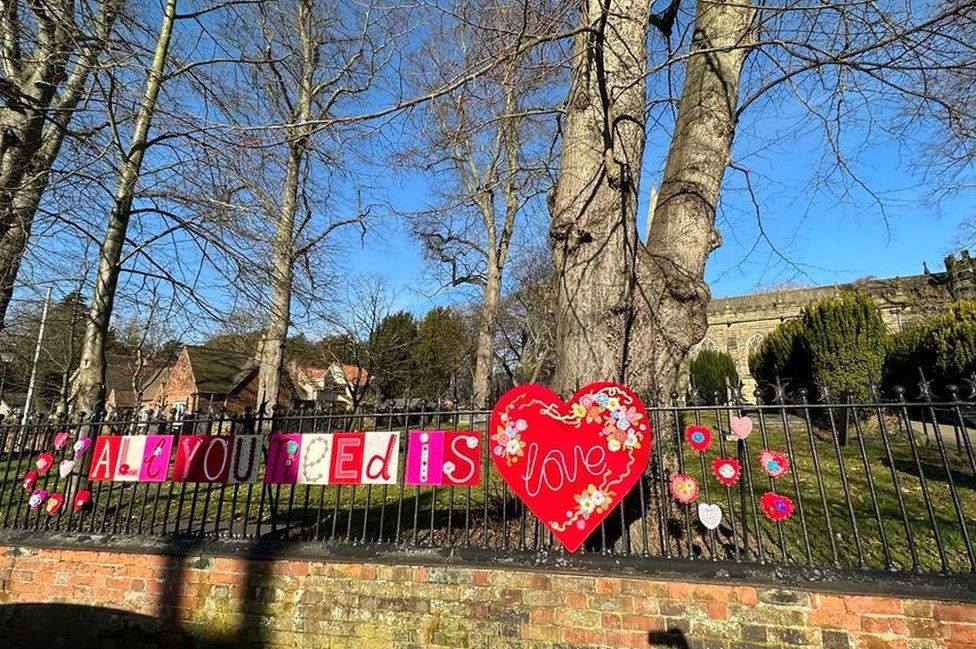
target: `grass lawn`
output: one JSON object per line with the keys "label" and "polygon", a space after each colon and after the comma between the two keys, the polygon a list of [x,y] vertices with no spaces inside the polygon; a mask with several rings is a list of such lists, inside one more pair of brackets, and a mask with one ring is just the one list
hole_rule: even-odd
{"label": "grass lawn", "polygon": [[[761,419],[754,414],[755,430],[744,444],[751,475],[729,489],[721,486],[710,474],[710,460],[720,454],[718,440],[706,454],[709,494],[755,535],[757,528],[766,557],[779,558],[785,554],[799,563],[856,565],[937,571],[943,566],[938,550],[940,540],[946,554],[946,567],[953,572],[972,570],[964,535],[964,525],[972,535],[976,528],[976,484],[969,454],[946,447],[945,461],[933,437],[930,441],[916,434],[914,449],[902,421],[886,413],[852,425],[845,447],[834,443],[829,426],[809,426],[802,418],[768,413]],[[772,487],[793,500],[796,508],[791,518],[777,526],[758,511],[758,498]],[[785,452],[792,460],[790,472],[774,481],[759,469],[758,455],[763,448]],[[702,478],[699,455],[684,445],[683,458],[687,472]],[[711,412],[698,415],[697,420],[717,431],[720,417]],[[723,442],[728,455],[736,455],[736,439]],[[696,416],[686,416],[684,423],[695,423]],[[943,433],[950,436],[953,428],[942,426]],[[729,430],[724,416],[721,429]]]}

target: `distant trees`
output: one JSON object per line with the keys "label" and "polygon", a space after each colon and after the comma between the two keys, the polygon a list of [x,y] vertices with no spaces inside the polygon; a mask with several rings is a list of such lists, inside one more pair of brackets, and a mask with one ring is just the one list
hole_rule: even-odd
{"label": "distant trees", "polygon": [[411,395],[422,398],[439,399],[458,397],[464,398],[470,395],[466,387],[470,381],[470,336],[463,319],[459,314],[447,307],[434,307],[418,322],[416,343],[413,354],[416,378]]}
{"label": "distant trees", "polygon": [[689,371],[691,385],[705,403],[727,403],[729,387],[737,386],[740,379],[733,359],[728,353],[703,348],[690,362]]}
{"label": "distant trees", "polygon": [[374,366],[373,389],[378,397],[383,400],[401,397],[406,394],[416,374],[416,361],[414,357],[414,350],[418,341],[418,325],[413,315],[405,311],[401,311],[387,315],[381,320],[372,336],[370,344],[376,351],[376,359]]}
{"label": "distant trees", "polygon": [[867,391],[869,385],[877,385],[881,378],[889,337],[880,312],[870,296],[851,291],[835,297],[824,298],[805,307],[800,318],[784,323],[771,333],[750,358],[750,368],[757,379],[765,382],[784,381],[794,388],[812,389],[811,398],[815,398],[818,388],[826,389],[831,399],[841,399],[846,393],[853,393],[856,399],[867,399],[871,396]]}
{"label": "distant trees", "polygon": [[915,389],[922,377],[918,370],[923,371],[925,380],[932,381],[938,394],[947,398],[946,388],[950,383],[963,388],[965,380],[972,380],[976,367],[976,302],[964,300],[955,303],[947,310],[893,335],[884,367],[884,384],[889,390],[898,384],[908,390],[906,397],[911,400],[918,396]]}
{"label": "distant trees", "polygon": [[810,360],[803,336],[803,324],[801,319],[791,319],[780,324],[764,337],[757,348],[749,357],[748,362],[751,375],[760,383],[772,384],[779,380],[789,381],[795,384],[806,385],[810,372]]}

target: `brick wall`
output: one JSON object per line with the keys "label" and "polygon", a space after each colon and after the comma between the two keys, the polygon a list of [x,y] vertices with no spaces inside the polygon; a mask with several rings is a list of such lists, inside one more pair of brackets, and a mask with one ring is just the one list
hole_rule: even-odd
{"label": "brick wall", "polygon": [[70,647],[213,646],[354,647],[358,649],[428,647],[682,647],[749,648],[791,646],[914,649],[935,648],[976,649],[976,604],[821,593],[730,584],[681,583],[630,578],[557,575],[521,570],[335,563],[305,560],[265,560],[219,557],[179,557],[111,552],[0,547],[0,638],[2,646],[37,646],[64,634]]}

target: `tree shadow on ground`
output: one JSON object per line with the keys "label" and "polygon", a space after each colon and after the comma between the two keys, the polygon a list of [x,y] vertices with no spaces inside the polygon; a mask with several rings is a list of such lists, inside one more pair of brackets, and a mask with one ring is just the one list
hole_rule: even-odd
{"label": "tree shadow on ground", "polygon": [[[898,458],[894,459],[894,467],[899,473],[920,477],[919,465],[921,465],[921,474],[926,481],[947,483],[947,478],[950,473],[955,486],[976,490],[976,478],[968,467],[950,467],[948,472],[941,458],[932,459],[920,455],[917,463],[914,459],[904,459]],[[892,462],[887,458],[882,458],[883,465],[890,467]],[[961,459],[956,462],[961,465],[963,460]],[[950,459],[950,465],[954,463]]]}

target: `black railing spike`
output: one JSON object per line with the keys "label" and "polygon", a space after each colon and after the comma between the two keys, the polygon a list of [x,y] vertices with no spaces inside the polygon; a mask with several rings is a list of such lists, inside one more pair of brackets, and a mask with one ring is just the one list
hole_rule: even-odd
{"label": "black railing spike", "polygon": [[924,373],[921,367],[919,367],[918,372],[920,379],[918,384],[919,390],[919,398],[925,401],[931,401],[934,396],[931,386],[932,382],[931,380],[926,380]]}
{"label": "black railing spike", "polygon": [[868,392],[874,401],[880,401],[880,390],[878,384],[873,382],[869,382],[867,386]]}
{"label": "black railing spike", "polygon": [[743,394],[744,384],[740,378],[735,384],[730,383],[727,376],[725,377],[728,397],[729,402],[734,405],[739,405],[744,401]]}
{"label": "black railing spike", "polygon": [[787,399],[787,387],[790,381],[783,382],[777,375],[776,381],[772,386],[774,392],[773,399],[773,403],[781,404],[785,404]]}
{"label": "black railing spike", "polygon": [[949,384],[945,387],[950,398],[950,401],[957,402],[959,399],[959,387],[955,384]]}

